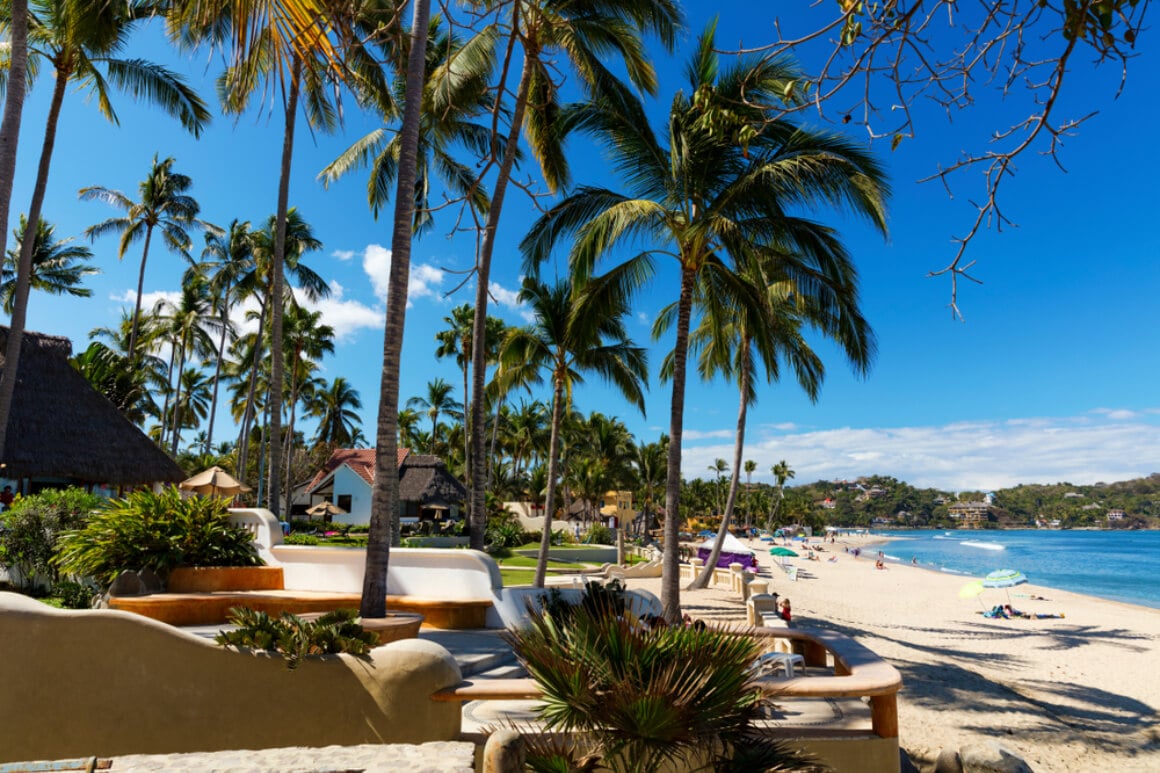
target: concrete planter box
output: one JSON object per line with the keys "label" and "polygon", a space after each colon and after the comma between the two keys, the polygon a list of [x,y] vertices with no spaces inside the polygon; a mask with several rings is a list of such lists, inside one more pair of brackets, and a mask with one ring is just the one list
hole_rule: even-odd
{"label": "concrete planter box", "polygon": [[253,566],[251,567],[180,567],[171,571],[167,583],[167,590],[171,593],[201,593],[223,591],[261,590],[279,590],[283,588],[283,571],[281,567]]}

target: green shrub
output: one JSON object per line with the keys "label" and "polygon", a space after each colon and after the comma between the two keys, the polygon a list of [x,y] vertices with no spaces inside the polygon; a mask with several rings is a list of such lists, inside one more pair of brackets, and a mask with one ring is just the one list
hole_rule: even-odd
{"label": "green shrub", "polygon": [[369,524],[357,524],[348,526],[347,533],[352,534],[368,534],[370,529]]}
{"label": "green shrub", "polygon": [[309,545],[311,546],[320,544],[321,540],[317,535],[297,532],[292,532],[284,538],[284,543],[290,545]]}
{"label": "green shrub", "polygon": [[596,544],[611,545],[615,543],[615,534],[613,530],[601,524],[592,524],[585,533],[583,538],[583,542],[589,544]]}
{"label": "green shrub", "polygon": [[91,511],[100,506],[105,500],[75,487],[63,490],[47,489],[37,494],[15,499],[9,510],[0,515],[0,562],[14,570],[26,591],[42,579],[51,584],[59,581],[59,571],[52,561],[60,536],[64,531],[81,528]]}
{"label": "green shrub", "polygon": [[[597,590],[590,584],[583,600],[566,614],[566,621],[549,609],[561,601],[545,603],[545,612],[531,611],[529,626],[510,629],[503,635],[542,691],[543,701],[537,712],[548,733],[545,741],[529,738],[528,769],[538,771],[610,770],[625,773],[652,773],[689,759],[703,759],[707,764],[697,769],[718,771],[821,770],[816,763],[770,739],[758,724],[768,705],[750,669],[761,650],[755,639],[723,629],[700,629],[681,626],[648,628],[626,618],[612,601],[619,591]],[[552,733],[566,733],[577,743],[560,745],[551,741]]]}
{"label": "green shrub", "polygon": [[69,609],[90,609],[95,592],[93,588],[85,584],[69,581],[60,581],[53,587],[52,594],[61,600],[62,607]]}
{"label": "green shrub", "polygon": [[359,623],[356,609],[340,609],[322,616],[315,621],[307,621],[288,612],[277,618],[271,617],[267,613],[241,607],[231,609],[228,622],[238,627],[234,630],[220,632],[214,639],[219,645],[245,647],[277,653],[287,659],[288,668],[295,669],[305,656],[344,653],[364,655],[379,642],[375,633],[364,631]]}
{"label": "green shrub", "polygon": [[250,534],[229,524],[225,500],[214,497],[192,497],[184,500],[176,487],[168,487],[159,494],[146,490],[135,492],[125,498],[107,501],[103,509],[93,514],[82,529],[62,535],[56,560],[61,569],[70,574],[93,578],[97,583],[107,586],[123,571],[150,569],[164,577],[177,566],[256,566],[262,563]]}

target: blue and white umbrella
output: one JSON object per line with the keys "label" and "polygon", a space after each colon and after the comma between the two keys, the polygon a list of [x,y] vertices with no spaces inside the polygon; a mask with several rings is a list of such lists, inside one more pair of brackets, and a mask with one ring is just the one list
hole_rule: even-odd
{"label": "blue and white umbrella", "polygon": [[[1008,589],[1017,585],[1029,582],[1028,579],[1021,571],[1010,569],[1003,569],[990,572],[982,581],[983,588],[999,588]],[[1008,602],[1010,598],[1009,590],[1007,590]]]}
{"label": "blue and white umbrella", "polygon": [[1008,588],[1028,582],[1028,578],[1021,572],[1013,569],[1001,569],[989,573],[982,581],[983,586],[987,588]]}

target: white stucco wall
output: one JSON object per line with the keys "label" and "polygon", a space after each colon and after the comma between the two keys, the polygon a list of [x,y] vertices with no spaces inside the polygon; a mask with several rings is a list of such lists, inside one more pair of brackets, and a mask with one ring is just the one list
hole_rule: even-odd
{"label": "white stucco wall", "polygon": [[371,517],[371,487],[364,479],[344,464],[335,471],[334,480],[334,497],[331,501],[337,504],[339,495],[351,495],[351,505],[347,514],[333,516],[332,522],[357,525],[368,525]]}

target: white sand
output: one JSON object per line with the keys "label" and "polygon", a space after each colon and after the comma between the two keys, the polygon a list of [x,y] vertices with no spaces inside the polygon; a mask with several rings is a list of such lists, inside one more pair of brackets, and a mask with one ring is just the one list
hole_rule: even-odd
{"label": "white sand", "polygon": [[[807,575],[792,583],[779,568],[768,572],[772,590],[791,600],[795,626],[835,629],[865,644],[900,669],[905,684],[899,696],[900,743],[919,765],[932,762],[941,748],[958,748],[984,740],[997,740],[1023,756],[1035,771],[1160,771],[1160,610],[1112,602],[1026,583],[1010,590],[1010,602],[1023,612],[1064,613],[1065,619],[985,619],[979,613],[984,605],[1008,603],[1007,592],[988,589],[980,599],[958,599],[958,590],[970,579],[889,562],[887,570],[875,570],[876,551],[866,539],[849,538],[825,545],[826,555],[838,555],[838,562],[793,560]],[[683,611],[706,620],[744,622],[744,608],[738,595],[715,589],[682,592]],[[628,584],[660,594],[660,580],[630,580]],[[773,559],[754,541],[762,568],[769,571]],[[844,552],[846,545],[864,548],[860,560]],[[1045,596],[1049,601],[1031,601],[1030,595]]]}

